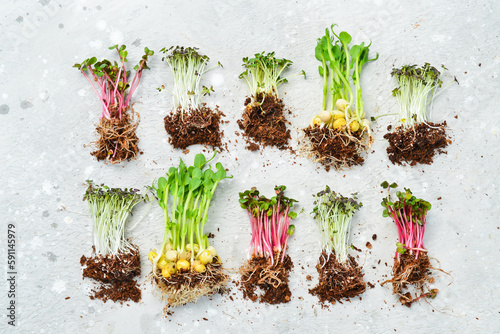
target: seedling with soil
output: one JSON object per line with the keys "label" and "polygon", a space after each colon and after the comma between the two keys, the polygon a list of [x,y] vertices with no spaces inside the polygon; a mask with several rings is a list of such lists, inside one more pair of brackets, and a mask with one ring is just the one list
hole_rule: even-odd
{"label": "seedling with soil", "polygon": [[[285,186],[275,186],[276,196],[269,199],[260,195],[258,190],[254,188],[239,194],[241,207],[247,211],[251,223],[252,237],[249,249],[250,259],[239,269],[242,276],[240,288],[243,292],[244,297],[254,301],[258,299],[262,303],[276,304],[289,302],[291,295],[289,287],[289,273],[293,265],[291,258],[286,254],[288,239],[294,232],[295,227],[289,223],[298,215],[290,209],[296,200],[284,196]],[[257,288],[261,291],[260,296],[256,293]]]}
{"label": "seedling with soil", "polygon": [[[431,204],[425,200],[416,198],[409,189],[405,188],[403,192],[397,190],[395,202],[390,198],[390,190],[397,187],[396,183],[389,184],[386,180],[380,185],[389,191],[381,203],[384,208],[383,217],[391,217],[398,229],[399,242],[397,244],[397,250],[394,257],[393,278],[385,281],[381,284],[391,283],[393,288],[393,294],[397,294],[401,303],[411,308],[412,303],[424,297],[433,298],[437,295],[438,289],[428,289],[426,283],[431,283],[435,280],[430,276],[430,270],[433,269],[441,270],[431,266],[427,252],[424,246],[423,240],[428,211],[431,209]],[[409,288],[409,285],[413,285],[416,291],[413,297],[410,291],[403,292]]]}
{"label": "seedling with soil", "polygon": [[316,199],[313,214],[320,228],[323,251],[319,258],[316,268],[319,274],[319,283],[315,288],[308,290],[312,295],[316,295],[322,303],[328,302],[333,303],[354,297],[360,295],[366,290],[366,284],[363,280],[363,274],[354,257],[348,254],[349,242],[349,234],[352,218],[354,214],[363,204],[356,201],[356,194],[351,198],[345,197],[337,193],[326,186],[325,190],[321,191],[315,195]]}
{"label": "seedling with soil", "polygon": [[196,154],[193,166],[187,166],[181,159],[178,167],[171,167],[165,177],[161,177],[153,184],[152,188],[156,195],[158,202],[164,213],[164,237],[160,248],[152,250],[149,254],[149,258],[152,264],[152,280],[166,301],[165,313],[168,313],[168,308],[196,301],[201,296],[221,292],[229,278],[223,271],[221,262],[214,247],[209,244],[208,235],[203,231],[208,219],[209,206],[219,182],[227,178],[226,171],[219,161],[214,171],[208,164],[215,156],[215,152],[213,156],[208,162],[203,154]]}
{"label": "seedling with soil", "polygon": [[333,29],[337,25],[333,24],[330,29],[325,29],[325,36],[318,39],[315,54],[316,59],[321,62],[319,73],[323,80],[323,92],[322,111],[313,117],[309,126],[304,129],[304,136],[300,150],[302,154],[323,164],[327,171],[331,168],[338,169],[362,164],[364,160],[363,153],[369,149],[373,140],[371,133],[370,122],[366,117],[362,96],[361,83],[361,73],[363,66],[367,63],[378,59],[378,55],[374,58],[369,59],[369,50],[371,43],[367,45],[363,42],[358,45],[349,46],[352,40],[350,35],[344,31],[337,35]]}
{"label": "seedling with soil", "polygon": [[97,289],[92,290],[91,299],[99,298],[105,302],[109,300],[122,302],[129,300],[137,302],[141,299],[141,292],[134,278],[141,274],[139,251],[137,246],[129,243],[125,237],[125,224],[134,207],[139,203],[148,199],[147,195],[143,196],[139,194],[137,189],[128,189],[110,188],[104,185],[95,185],[89,180],[84,199],[88,201],[91,214],[93,219],[94,253],[91,257],[82,256],[80,261],[83,267],[83,276],[99,281],[99,285]]}
{"label": "seedling with soil", "polygon": [[439,123],[430,123],[430,107],[438,89],[442,87],[441,73],[427,62],[422,68],[415,65],[406,65],[400,68],[394,68],[391,74],[398,82],[399,86],[393,90],[393,95],[397,98],[399,106],[399,118],[400,124],[393,132],[385,133],[384,137],[389,143],[387,150],[390,162],[400,165],[405,164],[414,165],[418,163],[431,164],[436,153],[445,153],[444,149],[451,143],[446,134],[446,121]]}
{"label": "seedling with soil", "polygon": [[[222,148],[221,138],[223,134],[219,127],[223,114],[217,107],[214,111],[201,102],[202,97],[214,91],[212,87],[201,86],[201,80],[203,75],[214,67],[206,69],[206,66],[209,61],[209,57],[199,53],[197,48],[172,47],[168,49],[164,48],[159,51],[166,55],[161,59],[167,62],[174,75],[173,97],[174,109],[164,118],[165,130],[170,136],[169,141],[174,147],[184,150],[191,145],[200,144],[214,148]],[[219,62],[217,66],[222,66]]]}
{"label": "seedling with soil", "polygon": [[134,68],[135,74],[130,82],[131,73],[125,69],[128,52],[125,45],[109,47],[110,50],[117,50],[120,59],[119,63],[104,59],[98,62],[96,57],[89,58],[80,63],[73,66],[80,70],[92,86],[102,104],[102,112],[99,125],[95,129],[100,138],[94,143],[97,149],[91,154],[99,160],[105,160],[113,163],[117,163],[127,160],[135,159],[139,152],[136,130],[139,122],[139,114],[134,111],[131,99],[139,84],[144,69],[150,69],[147,65],[148,57],[155,53],[146,47],[141,60]]}
{"label": "seedling with soil", "polygon": [[[237,121],[240,128],[246,138],[247,144],[246,148],[252,151],[258,150],[260,145],[263,147],[270,146],[274,146],[282,150],[289,149],[290,131],[287,127],[288,122],[285,118],[284,113],[285,105],[278,95],[278,87],[289,80],[281,76],[284,70],[292,65],[292,61],[285,59],[279,59],[275,57],[275,52],[267,53],[263,52],[255,54],[254,58],[243,57],[243,66],[246,70],[240,74],[239,78],[244,80],[247,85],[250,95],[245,102],[245,108],[241,119]],[[306,75],[303,70],[301,74]]]}

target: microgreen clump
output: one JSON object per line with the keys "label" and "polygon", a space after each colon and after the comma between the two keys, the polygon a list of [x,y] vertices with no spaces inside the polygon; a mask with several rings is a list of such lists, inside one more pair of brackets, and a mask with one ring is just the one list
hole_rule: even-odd
{"label": "microgreen clump", "polygon": [[90,210],[93,220],[93,225],[94,245],[96,252],[104,256],[111,255],[123,254],[135,249],[125,238],[125,224],[133,209],[137,204],[148,199],[147,195],[143,196],[138,193],[139,189],[130,189],[110,188],[105,185],[95,185],[92,180],[87,180],[88,187],[83,199],[88,201]]}
{"label": "microgreen clump", "polygon": [[[187,166],[181,159],[178,167],[171,167],[165,177],[161,177],[153,184],[152,188],[157,196],[158,202],[164,213],[164,235],[162,245],[158,250],[149,254],[153,264],[153,274],[157,276],[157,269],[161,270],[163,276],[167,278],[179,271],[187,271],[191,269],[196,271],[203,272],[207,264],[211,264],[217,254],[214,247],[209,245],[208,237],[204,230],[208,217],[209,206],[219,182],[227,178],[233,178],[226,175],[226,171],[220,162],[217,163],[215,172],[210,166],[206,168],[207,164],[215,157],[215,152],[213,157],[208,162],[203,154],[196,154],[193,166]],[[198,270],[196,261],[202,262]],[[165,271],[166,266],[174,269]]]}
{"label": "microgreen clump", "polygon": [[[166,55],[161,59],[167,62],[174,75],[174,87],[172,92],[174,104],[176,108],[180,108],[182,115],[190,110],[196,110],[200,108],[201,104],[201,97],[207,95],[214,91],[212,86],[209,88],[205,86],[201,86],[201,79],[204,74],[213,68],[205,68],[210,59],[208,56],[199,53],[197,48],[187,47],[173,46],[169,48],[163,48],[159,51]],[[222,66],[219,61],[218,66]]]}
{"label": "microgreen clump", "polygon": [[[416,65],[407,65],[393,69],[391,74],[397,81],[399,85],[392,93],[397,98],[399,105],[399,125],[394,132],[385,134],[384,138],[388,140],[389,144],[387,151],[390,160],[395,164],[407,163],[414,166],[418,163],[431,164],[435,153],[445,153],[444,148],[451,142],[446,135],[446,121],[439,123],[430,123],[430,115],[433,99],[443,90],[437,91],[442,87],[441,72],[426,62],[421,68]],[[442,65],[443,70],[447,69]]]}
{"label": "microgreen clump", "polygon": [[199,53],[197,48],[187,47],[173,47],[160,49],[166,55],[161,59],[166,61],[172,71],[174,78],[174,83],[172,92],[174,104],[174,110],[164,118],[165,130],[170,136],[169,141],[175,148],[179,148],[185,150],[188,146],[196,144],[201,144],[222,150],[222,145],[221,138],[224,134],[219,130],[220,118],[225,115],[216,107],[214,111],[201,101],[203,96],[208,95],[214,91],[213,86],[207,87],[201,85],[202,76],[214,67],[221,66],[220,62],[213,67],[207,68],[209,57]]}
{"label": "microgreen clump", "polygon": [[431,208],[431,204],[425,200],[415,197],[409,188],[404,188],[404,192],[397,191],[396,196],[397,200],[393,201],[390,197],[390,189],[398,187],[396,183],[389,184],[386,180],[381,185],[383,188],[388,189],[387,197],[384,198],[381,204],[384,208],[383,217],[391,217],[398,229],[399,242],[397,244],[397,256],[408,251],[411,254],[415,254],[415,258],[418,258],[420,252],[426,252],[423,241],[427,213]]}
{"label": "microgreen clump", "polygon": [[[397,99],[400,107],[399,116],[401,124],[406,128],[410,128],[420,123],[425,123],[429,121],[430,113],[429,105],[431,105],[438,89],[442,87],[441,73],[427,62],[421,68],[416,65],[406,65],[399,68],[394,68],[391,74],[397,80],[399,87],[395,88],[392,93]],[[446,69],[443,65],[442,69]]]}
{"label": "microgreen clump", "polygon": [[349,246],[349,234],[352,218],[354,214],[363,204],[358,202],[355,193],[352,198],[345,197],[337,193],[326,186],[326,189],[316,194],[315,206],[313,210],[313,216],[317,221],[321,231],[323,249],[329,253],[333,252],[336,256],[338,262],[345,263],[348,257],[347,250]]}
{"label": "microgreen clump", "polygon": [[114,163],[135,158],[138,152],[137,144],[138,140],[135,131],[138,121],[131,125],[127,111],[131,108],[131,99],[139,84],[144,69],[150,69],[147,65],[148,58],[155,53],[146,47],[141,60],[134,68],[135,72],[134,77],[130,80],[131,72],[126,70],[125,64],[128,60],[128,52],[125,45],[114,45],[108,49],[118,51],[120,62],[104,59],[98,62],[96,57],[89,58],[72,66],[81,71],[93,88],[102,104],[102,109],[100,125],[97,130],[101,138],[96,142],[98,150],[92,153],[99,160],[108,160]]}
{"label": "microgreen clump", "polygon": [[332,303],[357,296],[363,293],[366,289],[366,284],[363,279],[364,274],[353,256],[349,255],[347,251],[349,247],[349,234],[354,213],[362,207],[362,203],[357,201],[357,194],[353,194],[351,198],[342,195],[331,190],[327,185],[324,190],[319,192],[315,195],[314,208],[312,213],[320,228],[321,234],[321,243],[323,249],[318,261],[316,268],[319,275],[319,281],[318,285],[308,291],[313,295],[317,296],[322,303],[328,301]]}
{"label": "microgreen clump", "polygon": [[276,195],[269,199],[261,195],[257,189],[253,188],[239,194],[241,208],[246,209],[251,223],[252,233],[252,238],[249,249],[249,253],[253,257],[265,257],[274,265],[276,256],[276,262],[282,262],[286,253],[288,238],[294,233],[295,225],[290,225],[291,219],[296,218],[297,214],[290,210],[296,200],[284,196],[284,190],[287,188],[283,185],[274,187]]}
{"label": "microgreen clump", "polygon": [[366,63],[378,59],[378,55],[374,58],[369,59],[369,50],[371,43],[367,45],[363,42],[358,45],[350,45],[352,38],[347,32],[343,31],[338,34],[332,29],[337,25],[333,24],[330,28],[325,30],[325,35],[318,40],[315,52],[316,59],[321,62],[319,73],[323,79],[323,92],[322,113],[313,118],[312,125],[324,125],[336,129],[343,129],[349,132],[366,131],[371,134],[370,123],[366,116],[363,103],[360,76],[362,68]]}
{"label": "microgreen clump", "polygon": [[[281,77],[282,72],[290,66],[292,65],[292,61],[285,59],[280,59],[275,57],[275,52],[271,52],[267,53],[264,52],[255,54],[254,58],[246,57],[242,59],[245,71],[240,74],[239,78],[244,80],[249,90],[253,102],[257,104],[261,104],[267,96],[272,96],[278,98],[278,87],[284,83],[288,82],[287,78]],[[256,101],[258,97],[262,97],[260,101]],[[303,70],[302,72],[305,77],[305,73]]]}
{"label": "microgreen clump", "polygon": [[347,32],[343,31],[338,34],[334,31],[335,23],[329,28],[325,29],[325,35],[318,39],[315,51],[315,57],[320,62],[319,73],[323,80],[323,95],[321,112],[313,117],[308,127],[304,129],[304,139],[299,149],[302,155],[320,162],[328,171],[331,167],[338,169],[362,164],[365,160],[362,156],[371,146],[373,139],[371,133],[370,121],[366,117],[362,96],[361,81],[361,71],[367,63],[378,59],[378,53],[375,58],[370,58],[369,53],[371,42],[367,45],[363,43],[351,45],[352,37]]}
{"label": "microgreen clump", "polygon": [[[394,258],[394,264],[392,272],[394,276],[381,284],[392,283],[393,289],[393,294],[397,294],[401,303],[409,307],[415,302],[423,297],[432,298],[436,296],[438,289],[428,289],[426,282],[431,283],[434,281],[430,274],[430,269],[436,269],[446,273],[440,269],[432,267],[423,242],[424,234],[428,211],[431,209],[431,204],[427,201],[418,198],[413,195],[410,189],[404,187],[404,191],[396,191],[396,198],[391,198],[391,189],[397,188],[397,184],[385,181],[380,185],[387,190],[387,195],[381,203],[384,208],[383,217],[391,217],[397,227],[399,239],[396,245],[397,249]],[[411,285],[417,290],[416,295],[413,297],[410,291],[404,292]]]}

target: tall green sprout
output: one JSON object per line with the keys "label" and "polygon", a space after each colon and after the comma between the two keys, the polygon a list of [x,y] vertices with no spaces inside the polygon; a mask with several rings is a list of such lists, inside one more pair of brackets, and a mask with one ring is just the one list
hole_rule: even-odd
{"label": "tall green sprout", "polygon": [[[347,121],[351,120],[355,120],[369,129],[369,124],[368,120],[362,123],[365,116],[362,94],[360,76],[361,71],[364,65],[369,62],[378,59],[378,52],[375,58],[369,58],[369,50],[371,43],[367,45],[363,42],[361,44],[349,46],[353,38],[347,32],[343,31],[338,34],[332,29],[337,25],[333,24],[330,28],[325,29],[325,35],[318,39],[315,54],[316,59],[320,61],[319,72],[323,79],[323,95],[322,110],[326,110],[333,111],[336,105],[340,109],[345,111]],[[339,105],[339,99],[343,104],[341,108]]]}
{"label": "tall green sprout", "polygon": [[325,190],[321,191],[315,195],[316,199],[314,203],[316,205],[313,210],[313,217],[316,219],[321,231],[322,241],[322,248],[329,253],[334,252],[339,263],[346,263],[348,256],[347,252],[348,246],[350,228],[353,215],[363,204],[356,201],[356,194],[351,198],[345,197],[331,190],[327,185]]}
{"label": "tall green sprout", "polygon": [[[233,178],[226,175],[226,170],[219,161],[216,165],[216,171],[212,170],[211,166],[205,168],[210,161],[215,157],[216,151],[208,162],[203,154],[196,154],[193,166],[187,166],[181,159],[178,167],[171,167],[165,177],[160,177],[152,187],[156,194],[158,202],[164,213],[164,238],[160,249],[153,263],[154,268],[161,256],[166,254],[168,244],[180,254],[186,251],[186,245],[199,244],[199,254],[209,247],[208,237],[204,232],[204,227],[207,221],[210,204],[219,182],[227,178]],[[191,262],[198,255],[192,250],[191,255]]]}
{"label": "tall green sprout", "polygon": [[139,203],[145,200],[148,200],[148,196],[139,195],[137,189],[128,189],[110,188],[104,185],[94,185],[92,180],[87,180],[88,187],[83,199],[88,201],[93,220],[93,225],[94,245],[97,253],[104,255],[114,255],[127,252],[135,248],[125,239],[125,224],[134,207]]}

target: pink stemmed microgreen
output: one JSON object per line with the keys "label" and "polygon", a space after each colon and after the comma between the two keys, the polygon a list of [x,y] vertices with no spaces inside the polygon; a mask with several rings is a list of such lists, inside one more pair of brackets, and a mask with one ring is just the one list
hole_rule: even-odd
{"label": "pink stemmed microgreen", "polygon": [[290,210],[296,200],[284,196],[284,191],[286,187],[282,185],[274,188],[277,195],[269,199],[264,196],[259,196],[259,191],[254,187],[251,189],[239,194],[241,207],[246,209],[251,223],[252,237],[249,249],[249,254],[258,257],[265,257],[270,259],[272,266],[275,262],[275,256],[282,255],[278,262],[283,262],[286,251],[288,239],[293,233],[295,228],[294,225],[290,225],[290,220],[296,218],[297,214]]}
{"label": "pink stemmed microgreen", "polygon": [[129,108],[131,98],[138,86],[144,69],[150,69],[147,65],[148,57],[153,55],[154,51],[150,50],[146,47],[144,50],[145,53],[138,65],[134,66],[135,74],[131,82],[129,79],[131,73],[125,69],[125,65],[128,53],[125,45],[108,47],[110,50],[117,49],[120,59],[120,63],[110,61],[106,59],[99,61],[94,57],[85,60],[80,64],[76,64],[72,67],[78,68],[87,79],[92,86],[102,104],[103,109],[101,118],[111,119],[116,118],[121,119],[124,112]]}
{"label": "pink stemmed microgreen", "polygon": [[398,187],[396,183],[389,184],[386,180],[381,185],[384,189],[388,189],[387,197],[383,199],[381,205],[385,208],[383,212],[384,217],[390,216],[395,223],[398,229],[399,241],[397,244],[397,256],[404,253],[408,250],[412,255],[414,251],[417,259],[420,251],[426,252],[423,242],[427,212],[431,209],[431,204],[425,200],[416,198],[409,189],[404,188],[405,192],[397,191],[396,195],[398,200],[393,202],[390,198],[390,189]]}

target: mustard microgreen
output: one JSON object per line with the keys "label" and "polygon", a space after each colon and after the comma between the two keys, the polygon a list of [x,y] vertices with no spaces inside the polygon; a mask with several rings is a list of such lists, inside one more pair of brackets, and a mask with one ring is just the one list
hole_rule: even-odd
{"label": "mustard microgreen", "polygon": [[94,245],[97,252],[103,255],[113,255],[126,252],[135,248],[125,239],[125,224],[134,207],[139,203],[148,199],[147,195],[143,196],[138,193],[139,189],[129,189],[111,188],[103,184],[99,185],[95,185],[92,180],[87,180],[88,187],[86,191],[83,199],[88,202],[93,221],[93,227]]}
{"label": "mustard microgreen", "polygon": [[348,257],[347,250],[349,247],[349,234],[352,218],[354,214],[363,204],[356,201],[357,195],[353,193],[352,198],[345,197],[337,193],[326,186],[325,190],[318,192],[315,196],[315,206],[312,213],[318,224],[321,230],[322,248],[329,253],[334,252],[338,262],[345,263]]}

